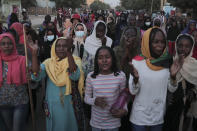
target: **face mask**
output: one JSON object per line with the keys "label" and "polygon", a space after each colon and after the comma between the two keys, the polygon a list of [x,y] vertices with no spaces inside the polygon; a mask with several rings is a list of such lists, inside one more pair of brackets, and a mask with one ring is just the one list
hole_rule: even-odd
{"label": "face mask", "polygon": [[146,27],[147,26],[150,26],[151,24],[151,22],[145,22]]}
{"label": "face mask", "polygon": [[54,35],[50,35],[48,36],[47,37],[48,42],[49,41],[53,41],[54,37]]}
{"label": "face mask", "polygon": [[84,31],[76,31],[75,34],[77,37],[83,37],[85,35]]}

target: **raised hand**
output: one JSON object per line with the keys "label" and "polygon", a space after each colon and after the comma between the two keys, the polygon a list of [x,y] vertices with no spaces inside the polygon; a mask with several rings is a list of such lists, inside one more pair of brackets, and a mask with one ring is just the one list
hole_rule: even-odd
{"label": "raised hand", "polygon": [[184,62],[184,57],[185,56],[181,55],[180,54],[179,59],[175,59],[170,69],[170,74],[171,78],[175,80],[176,79],[176,75],[180,70],[181,69]]}
{"label": "raised hand", "polygon": [[107,39],[105,36],[102,38],[101,37],[102,45],[106,45]]}
{"label": "raised hand", "polygon": [[131,75],[135,78],[134,79],[135,84],[137,84],[139,79],[139,75],[137,70],[131,62],[129,62],[129,65],[131,69],[131,73],[130,71]]}

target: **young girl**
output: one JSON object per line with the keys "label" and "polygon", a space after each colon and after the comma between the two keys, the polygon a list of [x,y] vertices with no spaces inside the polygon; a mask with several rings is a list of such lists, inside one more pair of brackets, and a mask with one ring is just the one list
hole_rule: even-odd
{"label": "young girl", "polygon": [[164,131],[196,131],[197,129],[197,87],[197,61],[196,59],[192,57],[194,46],[195,43],[193,37],[187,34],[182,35],[182,34],[177,37],[175,48],[176,52],[175,59],[182,57],[184,58],[184,62],[183,65],[177,75],[176,79],[178,83],[178,87],[176,91],[172,94],[172,98],[170,101],[168,108],[166,112],[165,122]]}
{"label": "young girl", "polygon": [[132,108],[130,119],[133,127],[133,131],[147,131],[147,127],[151,131],[162,131],[163,124],[164,120],[163,119],[165,111],[166,100],[167,90],[173,92],[177,89],[176,74],[180,70],[182,63],[182,58],[179,63],[177,60],[171,65],[170,60],[171,60],[166,49],[166,39],[164,34],[162,30],[158,28],[150,28],[144,33],[142,41],[141,50],[143,57],[140,58],[140,56],[136,57],[132,60],[131,69],[131,74],[129,80],[129,88],[132,95],[136,95],[133,103]]}
{"label": "young girl", "polygon": [[113,51],[110,47],[102,46],[97,51],[95,57],[94,68],[95,66],[94,71],[89,73],[87,77],[86,83],[85,96],[85,102],[88,104],[92,106],[92,108],[90,124],[92,127],[92,131],[118,131],[118,129],[121,125],[120,123],[120,119],[123,115],[127,114],[127,106],[125,105],[123,109],[115,110],[111,111],[110,113],[110,109],[112,105],[116,100],[120,93],[125,87],[126,79],[125,75],[123,72],[119,72],[116,63],[116,59]]}
{"label": "young girl", "polygon": [[94,24],[94,28],[92,33],[85,41],[83,57],[82,62],[82,68],[85,74],[86,77],[88,73],[94,70],[94,62],[95,54],[98,48],[102,46],[106,46],[111,47],[112,43],[112,39],[106,36],[107,32],[107,27],[104,21],[98,21]]}

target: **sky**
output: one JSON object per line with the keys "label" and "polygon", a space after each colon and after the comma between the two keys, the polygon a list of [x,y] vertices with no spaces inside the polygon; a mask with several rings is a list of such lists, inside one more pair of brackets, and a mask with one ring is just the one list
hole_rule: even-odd
{"label": "sky", "polygon": [[104,2],[108,4],[113,8],[117,6],[118,4],[119,6],[120,0],[104,0]]}

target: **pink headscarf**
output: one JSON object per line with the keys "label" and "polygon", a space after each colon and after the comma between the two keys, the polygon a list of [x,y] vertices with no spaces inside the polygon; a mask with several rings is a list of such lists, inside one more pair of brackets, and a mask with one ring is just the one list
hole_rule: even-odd
{"label": "pink headscarf", "polygon": [[17,86],[20,85],[27,83],[26,75],[26,71],[25,58],[26,57],[18,55],[16,48],[16,44],[13,36],[9,33],[5,33],[0,35],[0,44],[2,40],[2,39],[6,37],[7,37],[11,40],[13,45],[14,45],[13,52],[9,55],[4,54],[0,48],[0,87],[2,86],[3,80],[3,72],[2,61],[8,62],[8,66],[7,79],[7,84],[16,84]]}
{"label": "pink headscarf", "polygon": [[21,23],[17,22],[16,22],[12,24],[10,28],[10,29],[14,29],[17,33],[19,36],[19,42],[20,44],[24,44],[24,39],[23,26]]}

